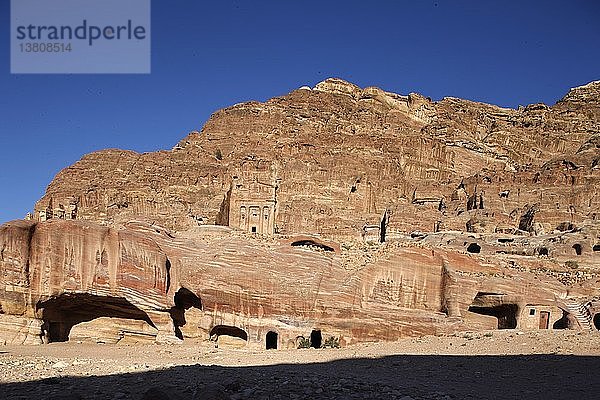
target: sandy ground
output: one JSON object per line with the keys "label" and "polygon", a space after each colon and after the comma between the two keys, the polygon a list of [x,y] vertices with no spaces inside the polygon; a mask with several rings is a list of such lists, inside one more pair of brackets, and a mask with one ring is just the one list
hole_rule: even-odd
{"label": "sandy ground", "polygon": [[0,346],[0,399],[310,399],[400,399],[405,400],[436,399],[581,399],[600,398],[600,332],[589,333],[569,331],[521,332],[508,330],[479,333],[463,333],[448,337],[428,337],[408,339],[393,343],[363,344],[340,349],[313,349],[260,351],[216,349],[208,344],[196,345],[103,345],[60,343],[41,346]]}

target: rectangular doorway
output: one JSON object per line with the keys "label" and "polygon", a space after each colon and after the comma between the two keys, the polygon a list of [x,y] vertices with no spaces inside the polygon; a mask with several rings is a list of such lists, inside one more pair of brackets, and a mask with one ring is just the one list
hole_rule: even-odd
{"label": "rectangular doorway", "polygon": [[545,311],[542,311],[540,312],[539,329],[548,329],[550,316],[550,313]]}

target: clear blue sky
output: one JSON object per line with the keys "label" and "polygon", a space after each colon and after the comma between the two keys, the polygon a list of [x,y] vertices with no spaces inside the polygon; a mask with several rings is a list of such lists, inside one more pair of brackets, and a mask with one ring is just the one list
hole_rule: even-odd
{"label": "clear blue sky", "polygon": [[152,73],[148,75],[11,75],[9,59],[9,0],[0,0],[1,57],[0,68],[0,222],[23,217],[33,206],[55,174],[88,152],[105,148],[123,148],[144,152],[170,148],[191,130],[200,129],[212,112],[241,101],[266,99],[286,93],[303,85],[312,85],[328,77],[340,77],[362,86],[376,86],[399,93],[419,92],[438,100],[447,95],[513,107],[534,102],[554,103],[572,87],[600,78],[600,2],[596,0],[542,1],[365,1],[215,1],[153,0],[152,5]]}

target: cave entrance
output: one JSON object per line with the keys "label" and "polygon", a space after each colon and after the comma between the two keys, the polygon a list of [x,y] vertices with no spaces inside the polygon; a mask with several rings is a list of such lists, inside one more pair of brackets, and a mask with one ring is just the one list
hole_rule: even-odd
{"label": "cave entrance", "polygon": [[202,310],[202,305],[201,300],[198,296],[188,289],[182,287],[175,293],[174,298],[175,306],[168,310],[173,321],[176,337],[183,340],[183,334],[180,328],[188,323],[185,318],[185,311],[193,307]]}
{"label": "cave entrance", "polygon": [[301,240],[295,241],[291,243],[291,246],[296,247],[302,247],[306,246],[309,247],[313,247],[329,252],[333,252],[335,251],[333,247],[327,245],[313,240],[307,239],[303,240]]}
{"label": "cave entrance", "polygon": [[387,226],[389,222],[389,213],[387,209],[386,209],[383,214],[380,223],[380,235],[379,239],[380,243],[384,243],[386,240]]}
{"label": "cave entrance", "polygon": [[594,315],[593,321],[594,327],[598,330],[600,330],[600,313],[598,313]]}
{"label": "cave entrance", "polygon": [[470,253],[480,253],[481,249],[481,246],[476,243],[470,243],[466,250]]}
{"label": "cave entrance", "polygon": [[503,304],[498,306],[488,307],[483,307],[473,306],[469,307],[468,311],[483,315],[493,316],[498,319],[498,329],[515,329],[517,326],[517,321],[516,317],[518,309],[518,306],[515,304]]}
{"label": "cave entrance", "polygon": [[127,319],[144,321],[156,329],[154,325],[147,314],[124,298],[120,297],[100,296],[88,294],[63,294],[45,301],[41,301],[36,304],[36,310],[41,310],[42,322],[42,332],[48,343],[68,341],[70,332],[73,326],[83,322],[88,322],[103,317]]}
{"label": "cave entrance", "polygon": [[600,252],[600,244],[595,244],[597,245],[594,245],[592,250],[595,252]]}
{"label": "cave entrance", "polygon": [[241,347],[245,346],[248,339],[248,335],[245,330],[234,326],[222,325],[217,325],[212,328],[210,332],[210,339],[216,342],[220,346],[224,344],[225,345],[236,347]]}
{"label": "cave entrance", "polygon": [[321,348],[322,344],[322,334],[320,330],[312,330],[310,340],[310,347],[317,348]]}
{"label": "cave entrance", "polygon": [[277,349],[278,347],[278,333],[273,331],[269,331],[266,335],[266,349],[268,350],[273,349]]}
{"label": "cave entrance", "polygon": [[498,322],[498,329],[515,329],[517,326],[517,317],[519,310],[518,305],[508,301],[505,295],[497,293],[478,292],[471,305],[468,309],[468,311],[482,315],[492,316],[497,318]]}
{"label": "cave entrance", "polygon": [[569,325],[568,312],[567,312],[563,310],[563,314],[561,318],[554,323],[552,327],[554,329],[565,329],[569,328]]}
{"label": "cave entrance", "polygon": [[575,251],[576,255],[582,255],[582,246],[579,244],[577,243],[572,246],[572,247]]}

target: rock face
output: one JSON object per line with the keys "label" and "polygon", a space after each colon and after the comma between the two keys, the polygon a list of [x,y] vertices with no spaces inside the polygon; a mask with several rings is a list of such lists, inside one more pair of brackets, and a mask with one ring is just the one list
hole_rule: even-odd
{"label": "rock face", "polygon": [[142,216],[177,232],[200,224],[218,224],[272,234],[312,233],[340,240],[360,239],[370,227],[380,226],[385,214],[387,235],[416,230],[469,230],[487,232],[526,230],[552,232],[563,222],[579,226],[587,220],[597,220],[600,207],[599,184],[600,81],[574,89],[553,107],[537,104],[514,110],[452,98],[434,102],[417,94],[401,96],[375,88],[362,89],[338,79],[328,79],[311,90],[301,89],[263,103],[244,103],[214,113],[201,132],[192,132],[171,151],[141,154],[117,150],[107,150],[89,154],[57,175],[35,208],[36,216],[81,219],[113,224]]}
{"label": "rock face", "polygon": [[35,207],[34,221],[14,221],[0,227],[0,340],[12,343],[92,338],[99,341],[206,339],[233,346],[294,347],[308,343],[348,343],[477,329],[512,328],[594,328],[598,299],[600,144],[600,81],[573,89],[554,106],[536,104],[514,110],[452,98],[435,102],[418,94],[398,95],[375,88],[362,89],[337,78],[261,103],[243,103],[215,113],[200,132],[192,132],[170,151],[142,154],[114,149],[91,153],[58,174]]}

